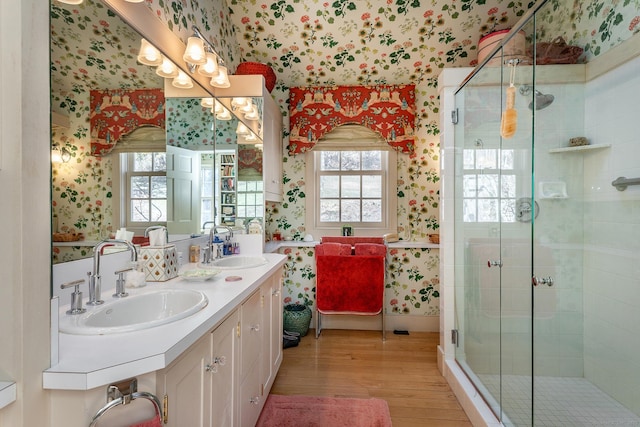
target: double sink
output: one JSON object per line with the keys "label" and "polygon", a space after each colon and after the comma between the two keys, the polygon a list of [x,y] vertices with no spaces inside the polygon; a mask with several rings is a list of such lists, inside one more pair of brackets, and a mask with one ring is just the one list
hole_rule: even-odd
{"label": "double sink", "polygon": [[[60,320],[59,330],[65,333],[83,335],[100,335],[122,333],[151,328],[170,323],[191,316],[207,306],[209,300],[202,292],[188,289],[162,289],[160,290],[150,290],[120,299],[115,299],[93,308],[82,314],[72,315],[63,315]],[[266,264],[268,260],[259,256],[233,256],[213,261],[207,268],[228,269],[228,270],[253,268]]]}

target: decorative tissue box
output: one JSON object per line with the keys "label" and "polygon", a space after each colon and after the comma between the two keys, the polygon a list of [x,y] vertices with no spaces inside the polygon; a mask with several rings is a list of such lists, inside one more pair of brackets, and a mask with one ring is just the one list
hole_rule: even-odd
{"label": "decorative tissue box", "polygon": [[178,259],[175,245],[167,245],[165,246],[147,246],[140,248],[139,255],[139,260],[143,266],[146,280],[151,281],[162,282],[177,277],[178,273]]}

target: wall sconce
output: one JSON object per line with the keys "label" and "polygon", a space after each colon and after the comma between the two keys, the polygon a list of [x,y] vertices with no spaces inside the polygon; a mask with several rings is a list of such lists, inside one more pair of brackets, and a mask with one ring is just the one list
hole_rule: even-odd
{"label": "wall sconce", "polygon": [[205,76],[210,77],[214,77],[218,75],[219,71],[218,59],[215,53],[207,52],[205,55],[206,59],[206,63],[198,67],[198,73]]}
{"label": "wall sconce", "polygon": [[162,65],[163,61],[163,57],[161,53],[153,45],[143,38],[141,40],[141,44],[137,60],[142,64],[150,66],[158,66]]}
{"label": "wall sconce", "polygon": [[230,87],[230,83],[226,66],[220,65],[218,71],[218,75],[212,78],[210,82],[211,85],[218,88],[226,88]]}
{"label": "wall sconce", "polygon": [[54,163],[67,163],[69,162],[71,158],[71,154],[65,147],[55,146],[54,146],[52,150],[51,157],[51,162]]}
{"label": "wall sconce", "polygon": [[188,37],[187,47],[183,56],[184,61],[190,64],[195,65],[203,65],[207,62],[205,49],[204,48],[204,40],[198,36]]}

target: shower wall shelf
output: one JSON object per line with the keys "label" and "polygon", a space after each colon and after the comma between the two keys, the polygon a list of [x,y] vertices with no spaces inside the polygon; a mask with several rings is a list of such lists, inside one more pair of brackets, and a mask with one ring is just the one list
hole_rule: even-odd
{"label": "shower wall shelf", "polygon": [[587,145],[570,147],[566,147],[550,149],[548,153],[566,153],[577,152],[594,151],[609,148],[611,147],[611,144],[595,144],[591,145]]}

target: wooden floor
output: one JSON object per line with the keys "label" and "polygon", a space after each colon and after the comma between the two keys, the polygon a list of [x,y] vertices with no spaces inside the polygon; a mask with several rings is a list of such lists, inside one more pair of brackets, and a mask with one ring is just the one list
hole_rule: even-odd
{"label": "wooden floor", "polygon": [[374,397],[387,400],[394,427],[440,426],[455,427],[472,426],[445,379],[441,376],[437,368],[437,357],[438,333],[412,333],[407,336],[388,332],[386,342],[382,343],[380,331],[323,330],[320,338],[316,340],[314,331],[310,330],[307,336],[303,337],[298,347],[284,349],[283,362],[271,392],[273,394],[367,398]]}

